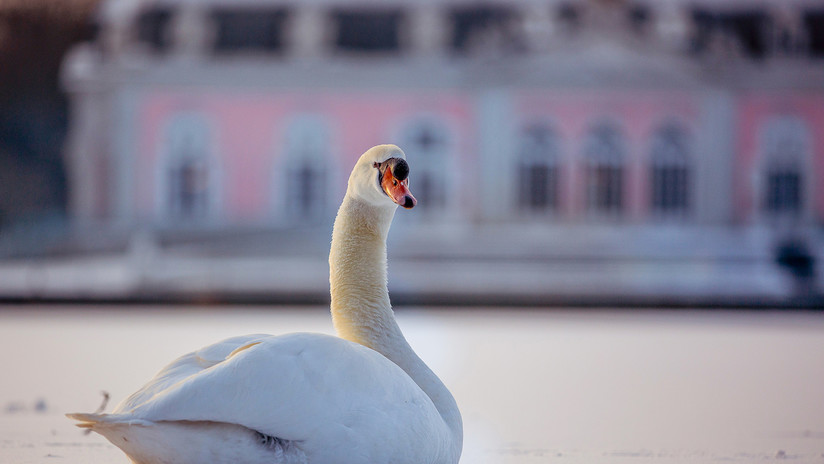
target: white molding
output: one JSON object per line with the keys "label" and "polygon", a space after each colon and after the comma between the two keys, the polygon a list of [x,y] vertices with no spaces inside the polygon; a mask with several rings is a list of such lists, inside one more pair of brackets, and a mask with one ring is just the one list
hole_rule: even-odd
{"label": "white molding", "polygon": [[[458,163],[459,132],[456,125],[447,116],[435,111],[420,111],[405,116],[395,122],[390,129],[392,134],[390,138],[406,153],[410,166],[410,189],[414,196],[416,181],[426,174],[443,188],[443,208],[431,207],[419,203],[420,211],[413,216],[420,221],[443,220],[463,216],[458,207],[462,195],[465,191],[465,176]],[[427,153],[419,152],[412,139],[418,132],[426,127],[437,132],[442,146]]]}
{"label": "white molding", "polygon": [[[292,226],[321,221],[333,213],[334,204],[333,197],[339,193],[337,186],[332,182],[339,177],[340,171],[338,153],[333,153],[333,147],[336,146],[333,125],[329,118],[321,113],[297,113],[286,119],[280,131],[274,131],[276,135],[273,144],[274,160],[270,169],[268,193],[271,215],[277,224]],[[311,165],[320,165],[323,185],[321,209],[304,218],[296,217],[290,209],[290,199],[295,193],[289,191],[292,184],[288,176],[294,167],[307,162]]]}
{"label": "white molding", "polygon": [[197,144],[196,148],[200,151],[208,166],[208,199],[207,208],[204,217],[190,218],[199,225],[216,223],[222,216],[223,196],[225,179],[222,162],[217,153],[218,145],[217,124],[207,115],[198,111],[181,111],[168,116],[162,126],[158,142],[155,172],[155,211],[161,224],[186,226],[185,222],[190,219],[178,217],[169,201],[169,185],[168,180],[169,170],[173,163],[182,157],[175,146],[183,142],[181,137],[190,136]]}
{"label": "white molding", "polygon": [[[815,188],[816,177],[814,173],[812,134],[808,122],[799,116],[791,114],[774,114],[764,120],[757,130],[757,152],[752,174],[753,190],[753,200],[756,222],[781,228],[786,227],[794,228],[811,222],[814,216]],[[798,164],[801,187],[801,210],[798,215],[775,215],[765,211],[763,204],[766,186],[764,181],[771,162]],[[792,153],[783,152],[781,145],[788,142],[797,144]]]}

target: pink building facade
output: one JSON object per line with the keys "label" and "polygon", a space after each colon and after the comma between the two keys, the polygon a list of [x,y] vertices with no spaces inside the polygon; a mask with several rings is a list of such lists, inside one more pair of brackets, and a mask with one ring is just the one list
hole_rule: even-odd
{"label": "pink building facade", "polygon": [[[799,237],[821,252],[824,214],[824,10],[813,0],[758,2],[741,0],[682,2],[507,1],[477,6],[459,1],[362,3],[335,0],[238,2],[215,0],[108,0],[100,11],[100,38],[75,49],[66,60],[63,81],[73,101],[72,129],[66,151],[74,222],[129,229],[219,230],[329,226],[345,189],[348,172],[361,152],[378,143],[396,143],[406,151],[412,169],[411,186],[419,201],[418,214],[402,219],[423,234],[462,228],[499,230],[503,240],[519,239],[508,235],[555,229],[568,231],[571,238],[597,230],[606,250],[643,249],[646,243],[664,242],[674,227],[697,240],[708,234],[743,234],[741,254],[768,258],[779,241]],[[734,237],[705,253],[722,254]]]}
{"label": "pink building facade", "polygon": [[[111,158],[94,172],[96,185],[83,187],[99,190],[89,204],[75,204],[75,215],[106,220],[129,219],[157,224],[194,221],[191,225],[278,224],[298,219],[289,215],[289,202],[300,201],[314,211],[306,202],[320,202],[323,214],[343,195],[348,169],[365,149],[377,143],[392,142],[411,150],[411,162],[418,164],[417,151],[437,147],[440,167],[424,167],[437,177],[435,189],[447,189],[455,204],[442,204],[465,218],[484,217],[485,211],[471,185],[483,189],[482,131],[492,130],[509,145],[499,153],[494,175],[510,179],[491,181],[495,198],[507,198],[509,214],[542,217],[556,221],[599,219],[597,202],[588,189],[599,188],[587,169],[600,160],[620,167],[620,185],[614,193],[617,211],[602,216],[622,222],[643,223],[667,218],[663,187],[656,190],[654,169],[661,143],[671,143],[688,173],[676,196],[672,219],[753,224],[768,218],[771,210],[766,204],[770,157],[782,155],[785,145],[797,158],[799,219],[812,224],[824,221],[824,189],[818,173],[824,172],[824,137],[817,127],[824,127],[824,95],[746,95],[728,98],[734,118],[723,122],[731,128],[732,154],[734,158],[714,164],[723,170],[725,161],[734,164],[730,174],[731,191],[711,201],[730,202],[731,214],[702,216],[696,208],[713,208],[697,189],[703,160],[700,151],[708,96],[701,92],[632,89],[628,91],[530,89],[506,91],[500,107],[492,110],[504,126],[480,127],[478,109],[485,97],[459,90],[402,89],[386,94],[355,90],[250,91],[245,89],[201,89],[164,87],[132,94],[134,113],[130,113],[124,166],[114,166]],[[517,171],[526,163],[550,166],[551,173],[533,172],[549,199],[529,198],[530,193],[518,192],[529,179]],[[305,164],[314,171],[304,181],[313,183],[314,193],[291,191],[289,177]],[[197,159],[187,187],[170,177],[188,155]],[[594,160],[594,143],[607,143],[617,159]],[[127,171],[116,183],[111,176],[112,169]],[[191,205],[183,198],[186,188],[195,190]]]}
{"label": "pink building facade", "polygon": [[[469,167],[478,160],[472,157],[471,99],[444,92],[399,92],[384,96],[362,91],[346,92],[223,92],[210,89],[206,94],[184,88],[153,91],[140,97],[134,122],[139,131],[133,157],[134,186],[125,202],[134,206],[134,215],[150,222],[172,220],[177,216],[213,224],[287,224],[304,219],[328,218],[345,190],[348,171],[363,151],[382,141],[401,141],[418,121],[430,119],[440,127],[449,126],[449,162]],[[180,197],[184,185],[175,186],[172,176],[188,148],[198,153],[193,156],[203,160],[193,171],[199,197],[187,205]]]}
{"label": "pink building facade", "polygon": [[820,92],[800,91],[789,94],[774,94],[767,92],[756,94],[747,93],[738,97],[737,106],[736,158],[735,197],[736,219],[744,223],[758,222],[767,219],[775,208],[770,206],[771,187],[770,180],[771,169],[792,175],[799,174],[798,196],[800,202],[798,215],[806,221],[821,224],[824,220],[824,164],[824,96]]}

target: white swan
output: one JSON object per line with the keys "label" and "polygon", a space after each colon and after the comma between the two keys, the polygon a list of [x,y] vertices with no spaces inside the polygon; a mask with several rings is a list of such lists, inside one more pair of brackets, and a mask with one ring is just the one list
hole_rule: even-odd
{"label": "white swan", "polygon": [[364,153],[354,167],[334,227],[329,261],[332,317],[339,338],[322,334],[300,333],[279,336],[247,335],[228,339],[176,359],[141,389],[122,402],[111,414],[68,414],[79,426],[100,433],[139,464],[272,463],[458,463],[462,445],[462,420],[454,398],[440,380],[411,349],[395,321],[386,286],[386,237],[398,203],[409,209],[417,203],[408,190],[408,168],[403,151],[393,145],[378,145]]}

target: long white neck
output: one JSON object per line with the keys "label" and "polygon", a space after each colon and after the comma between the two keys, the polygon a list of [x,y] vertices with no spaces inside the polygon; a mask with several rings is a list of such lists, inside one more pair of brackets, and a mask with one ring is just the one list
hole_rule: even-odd
{"label": "long white neck", "polygon": [[396,207],[378,207],[351,197],[347,194],[339,210],[334,226],[329,260],[330,268],[331,309],[334,326],[339,336],[366,346],[382,354],[404,370],[431,399],[455,437],[457,449],[460,450],[462,438],[462,421],[455,400],[441,381],[416,354],[405,339],[395,319],[390,302],[387,287],[386,239]]}

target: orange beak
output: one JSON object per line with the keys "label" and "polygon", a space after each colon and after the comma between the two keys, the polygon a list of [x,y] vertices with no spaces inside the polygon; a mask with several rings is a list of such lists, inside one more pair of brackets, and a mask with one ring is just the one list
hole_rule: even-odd
{"label": "orange beak", "polygon": [[387,167],[382,177],[381,186],[387,195],[397,204],[407,209],[410,209],[416,205],[417,201],[408,189],[408,178],[401,181],[394,177],[391,167]]}

